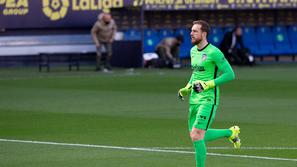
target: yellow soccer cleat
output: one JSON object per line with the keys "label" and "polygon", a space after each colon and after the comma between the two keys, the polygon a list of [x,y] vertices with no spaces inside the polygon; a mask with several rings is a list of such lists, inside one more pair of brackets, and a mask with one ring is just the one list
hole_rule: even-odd
{"label": "yellow soccer cleat", "polygon": [[229,128],[232,132],[232,135],[228,138],[230,142],[234,144],[234,148],[236,149],[240,149],[241,143],[239,136],[240,130],[239,126],[233,126]]}

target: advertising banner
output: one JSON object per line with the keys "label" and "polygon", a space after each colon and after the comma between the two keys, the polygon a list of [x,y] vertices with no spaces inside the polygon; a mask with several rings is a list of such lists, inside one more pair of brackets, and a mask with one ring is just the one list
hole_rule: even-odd
{"label": "advertising banner", "polygon": [[[96,20],[98,14],[102,11],[107,11],[111,8],[120,8],[124,6],[124,0],[0,0],[0,28],[41,28],[48,27],[46,28],[57,27],[83,27],[92,25]],[[129,0],[127,1],[127,5],[133,1]]]}
{"label": "advertising banner", "polygon": [[232,9],[268,9],[297,8],[297,0],[0,0],[0,28],[69,28],[90,27],[96,20],[98,14],[102,11],[108,11],[112,8],[119,8],[131,6],[138,7],[143,6],[143,10],[209,10]]}
{"label": "advertising banner", "polygon": [[134,5],[144,5],[144,9],[147,10],[198,10],[205,9],[209,10],[232,9],[273,9],[292,8],[296,8],[297,6],[297,0],[134,0]]}

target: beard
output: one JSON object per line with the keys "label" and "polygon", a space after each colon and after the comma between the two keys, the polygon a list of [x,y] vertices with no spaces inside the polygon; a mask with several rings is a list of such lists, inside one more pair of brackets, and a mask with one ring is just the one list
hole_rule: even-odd
{"label": "beard", "polygon": [[198,45],[202,40],[202,38],[192,38],[191,41],[193,45]]}

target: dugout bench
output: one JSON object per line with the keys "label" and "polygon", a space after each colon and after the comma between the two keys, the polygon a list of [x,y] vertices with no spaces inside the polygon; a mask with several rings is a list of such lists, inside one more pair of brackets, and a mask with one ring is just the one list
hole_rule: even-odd
{"label": "dugout bench", "polygon": [[[88,55],[93,57],[93,64],[95,61],[96,49],[90,34],[73,34],[69,35],[49,35],[27,36],[0,37],[0,57],[35,57],[35,60],[37,60],[38,70],[41,71],[46,67],[46,71],[50,71],[51,66],[58,64],[67,64],[70,71],[75,67],[78,71],[80,68],[81,61],[84,56]],[[141,40],[129,41],[124,41],[115,41],[113,45],[113,56],[111,62],[112,66],[119,67],[127,68],[131,68],[142,67],[142,59]]]}

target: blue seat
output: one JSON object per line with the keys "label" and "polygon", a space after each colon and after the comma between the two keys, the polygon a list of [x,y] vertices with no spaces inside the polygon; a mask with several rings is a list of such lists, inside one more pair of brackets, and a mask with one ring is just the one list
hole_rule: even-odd
{"label": "blue seat", "polygon": [[174,31],[173,29],[160,29],[159,32],[159,38],[162,39],[168,37],[174,37],[175,36]]}
{"label": "blue seat", "polygon": [[155,49],[160,40],[157,36],[145,36],[144,39],[143,48],[144,46],[143,50],[144,48],[144,53],[148,53],[155,52]]}
{"label": "blue seat", "polygon": [[156,30],[152,29],[144,29],[144,37],[157,36],[158,36],[158,32]]}
{"label": "blue seat", "polygon": [[291,47],[288,37],[287,30],[285,26],[274,26],[273,29],[272,33],[273,37],[274,49],[272,51],[272,55],[283,55],[292,54],[294,53]]}
{"label": "blue seat", "polygon": [[289,26],[288,29],[288,35],[290,43],[291,43],[292,49],[295,54],[297,53],[297,25],[291,25],[293,26]]}
{"label": "blue seat", "polygon": [[190,29],[186,28],[179,28],[175,30],[175,35],[189,35],[190,37]]}
{"label": "blue seat", "polygon": [[175,36],[182,35],[184,38],[184,42],[181,44],[180,49],[180,58],[186,58],[190,57],[190,50],[192,46],[190,34],[190,30],[186,28],[178,28],[180,29],[176,29],[175,34]]}
{"label": "blue seat", "polygon": [[208,36],[208,41],[212,44],[216,46],[219,46],[223,39],[224,35],[222,28],[218,27],[213,27],[212,29],[211,27],[210,34]]}
{"label": "blue seat", "polygon": [[224,34],[228,32],[230,32],[234,30],[234,27],[230,26],[227,26],[222,29],[222,30]]}
{"label": "blue seat", "polygon": [[175,32],[175,36],[182,35],[184,38],[184,42],[188,42],[191,43],[190,30],[186,28],[178,28],[180,29],[176,29]]}
{"label": "blue seat", "polygon": [[260,56],[266,56],[270,55],[273,49],[272,35],[271,28],[267,26],[261,26],[256,28],[256,37],[258,45],[258,49],[256,50],[255,55]]}
{"label": "blue seat", "polygon": [[134,29],[131,29],[124,31],[124,39],[127,40],[141,40],[141,32],[138,30]]}
{"label": "blue seat", "polygon": [[153,29],[145,29],[144,32],[144,36],[143,47],[144,53],[149,53],[154,52],[157,44],[159,43],[160,39],[159,39],[157,31]]}
{"label": "blue seat", "polygon": [[256,39],[255,29],[254,27],[246,26],[247,27],[243,27],[243,43],[245,47],[249,49],[252,54],[255,54],[256,53],[258,49],[258,45]]}

